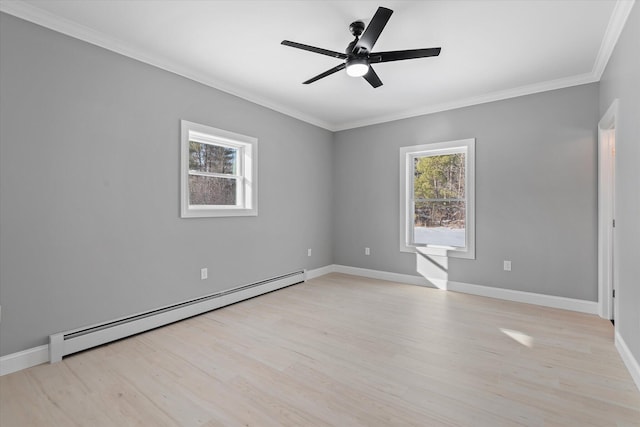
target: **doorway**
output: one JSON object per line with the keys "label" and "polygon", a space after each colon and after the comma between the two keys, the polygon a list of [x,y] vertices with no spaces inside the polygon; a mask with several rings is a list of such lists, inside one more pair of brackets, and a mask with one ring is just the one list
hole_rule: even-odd
{"label": "doorway", "polygon": [[618,100],[615,100],[608,109],[598,124],[598,278],[599,300],[599,315],[614,322],[617,311],[615,295],[616,288],[615,259],[615,163],[616,131]]}

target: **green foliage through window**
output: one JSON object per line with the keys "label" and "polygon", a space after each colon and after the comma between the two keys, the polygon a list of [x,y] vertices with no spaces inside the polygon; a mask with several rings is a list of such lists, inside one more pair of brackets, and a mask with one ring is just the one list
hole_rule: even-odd
{"label": "green foliage through window", "polygon": [[466,207],[465,196],[465,153],[460,153],[418,157],[414,158],[414,218],[416,227],[435,227],[464,228]]}

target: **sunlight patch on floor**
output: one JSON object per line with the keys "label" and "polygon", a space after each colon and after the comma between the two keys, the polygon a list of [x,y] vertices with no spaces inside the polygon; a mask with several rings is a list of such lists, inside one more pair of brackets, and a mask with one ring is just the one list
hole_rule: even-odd
{"label": "sunlight patch on floor", "polygon": [[530,336],[519,331],[502,328],[500,328],[500,331],[522,345],[532,349],[533,345],[534,339]]}

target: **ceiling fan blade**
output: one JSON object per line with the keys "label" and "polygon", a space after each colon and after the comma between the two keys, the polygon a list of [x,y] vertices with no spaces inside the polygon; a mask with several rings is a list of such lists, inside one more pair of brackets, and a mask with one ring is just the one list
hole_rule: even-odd
{"label": "ceiling fan blade", "polygon": [[309,84],[335,73],[345,68],[346,67],[345,63],[343,63],[322,73],[302,83],[305,84]]}
{"label": "ceiling fan blade", "polygon": [[371,66],[369,66],[369,71],[362,77],[374,88],[376,88],[383,85],[382,81],[380,79]]}
{"label": "ceiling fan blade", "polygon": [[369,57],[371,63],[388,62],[402,60],[419,58],[437,56],[440,54],[441,48],[431,48],[407,50],[380,52],[371,53],[370,58]]}
{"label": "ceiling fan blade", "polygon": [[362,47],[363,48],[370,52],[394,11],[383,7],[379,7],[373,17],[371,21],[354,47],[352,52],[357,55]]}
{"label": "ceiling fan blade", "polygon": [[320,48],[291,41],[287,40],[284,40],[280,43],[283,45],[292,47],[308,51],[325,55],[341,59],[346,59],[347,55],[343,53],[338,52]]}

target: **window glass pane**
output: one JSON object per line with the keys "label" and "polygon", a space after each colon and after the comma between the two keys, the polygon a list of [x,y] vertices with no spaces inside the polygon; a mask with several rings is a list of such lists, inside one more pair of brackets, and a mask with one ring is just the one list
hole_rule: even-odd
{"label": "window glass pane", "polygon": [[189,175],[189,205],[236,205],[236,192],[237,180],[231,178],[210,177],[193,175]]}
{"label": "window glass pane", "polygon": [[414,215],[414,244],[423,244],[458,247],[466,247],[465,234],[465,221],[466,203],[463,201],[424,201],[420,202],[415,202]]}
{"label": "window glass pane", "polygon": [[447,155],[418,157],[414,159],[414,200],[427,199],[465,199],[465,153],[456,153]]}
{"label": "window glass pane", "polygon": [[414,243],[459,247],[466,247],[465,236],[466,206],[465,197],[465,153],[456,153],[454,154],[418,157],[414,159]]}
{"label": "window glass pane", "polygon": [[189,170],[204,172],[224,174],[237,174],[237,169],[238,149],[234,148],[190,141],[189,144]]}

